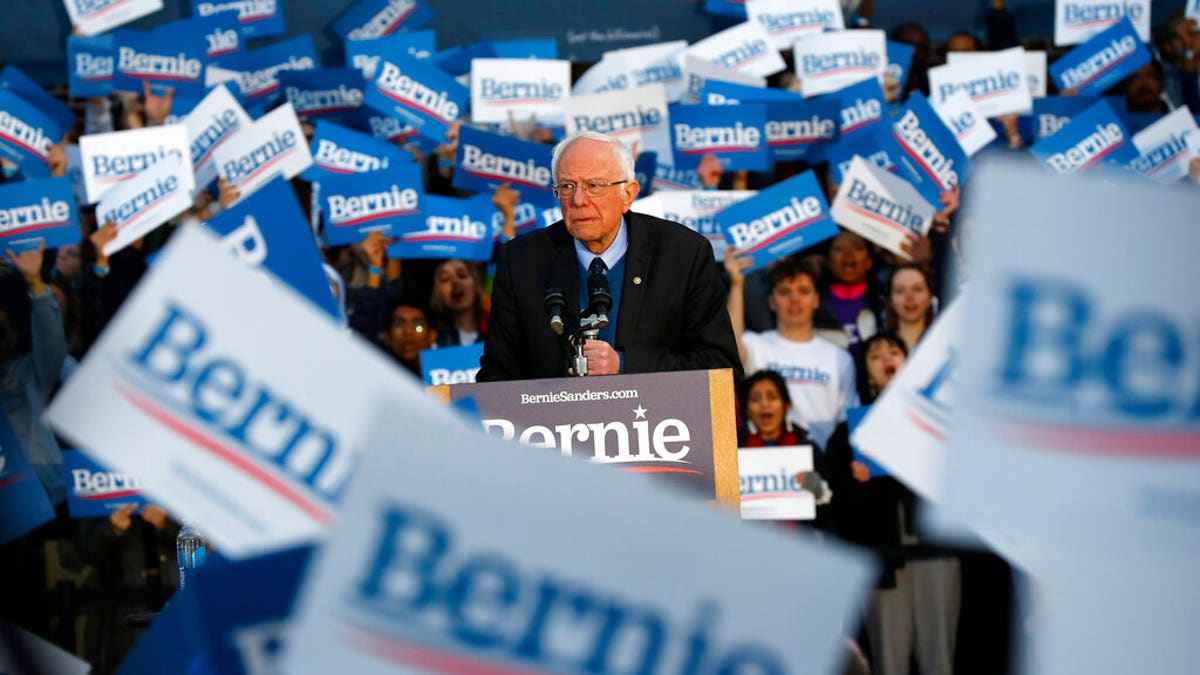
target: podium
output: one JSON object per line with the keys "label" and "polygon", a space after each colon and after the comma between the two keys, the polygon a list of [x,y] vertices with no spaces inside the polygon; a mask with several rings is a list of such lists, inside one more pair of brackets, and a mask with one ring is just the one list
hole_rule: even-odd
{"label": "podium", "polygon": [[486,433],[602,463],[615,465],[613,469],[648,474],[704,500],[712,500],[736,511],[740,505],[733,377],[731,369],[595,377],[547,379],[432,386],[428,391],[452,404],[470,396],[479,412]]}

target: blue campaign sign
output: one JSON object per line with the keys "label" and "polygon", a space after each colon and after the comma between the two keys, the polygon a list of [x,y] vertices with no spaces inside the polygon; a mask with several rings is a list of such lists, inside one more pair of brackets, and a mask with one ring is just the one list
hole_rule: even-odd
{"label": "blue campaign sign", "polygon": [[479,342],[471,345],[452,347],[445,347],[422,351],[420,356],[423,378],[426,385],[432,386],[471,383],[475,383],[475,376],[480,367],[480,361],[483,351],[483,343]]}
{"label": "blue campaign sign", "polygon": [[197,16],[160,25],[153,28],[153,33],[173,35],[190,40],[197,34],[204,39],[206,58],[214,59],[240,51],[243,45],[236,14],[232,12],[219,12],[203,17]]}
{"label": "blue campaign sign", "polygon": [[368,87],[364,100],[365,104],[416,129],[419,133],[439,142],[443,140],[450,124],[464,115],[469,105],[470,91],[451,76],[427,60],[420,60],[401,55],[381,60],[376,70],[374,83]]}
{"label": "blue campaign sign", "polygon": [[551,169],[552,146],[481,131],[468,126],[460,127],[453,187],[489,194],[502,184],[507,183],[520,191],[523,199],[541,203],[553,202],[550,187],[554,181]]}
{"label": "blue campaign sign", "polygon": [[1157,113],[1140,113],[1126,112],[1124,113],[1118,113],[1120,118],[1131,136],[1136,134],[1165,117],[1165,114]]}
{"label": "blue campaign sign", "polygon": [[854,138],[871,135],[884,120],[887,107],[882,88],[876,78],[869,78],[863,81],[817,98],[818,99],[827,97],[839,100],[842,107],[841,112],[840,138],[839,143],[848,141]]}
{"label": "blue campaign sign", "polygon": [[0,252],[10,247],[17,251],[34,249],[43,241],[46,249],[53,249],[64,245],[81,243],[81,234],[76,213],[76,205],[69,177],[61,177],[0,184]]}
{"label": "blue campaign sign", "polygon": [[487,40],[483,40],[459,47],[452,48],[436,54],[433,58],[434,62],[438,68],[452,76],[458,76],[468,74],[471,69],[471,62],[477,58],[496,58],[497,54],[491,42]]}
{"label": "blue campaign sign", "polygon": [[63,450],[62,454],[65,486],[66,484],[68,512],[74,518],[107,517],[114,511],[126,505],[132,505],[140,509],[147,501],[141,490],[142,486],[135,476],[114,471],[102,466],[79,450]]}
{"label": "blue campaign sign", "polygon": [[406,56],[416,59],[429,59],[436,52],[435,33],[431,30],[395,33],[386,37],[362,40],[348,40],[344,44],[346,66],[362,70],[363,77],[370,81],[375,77],[379,61],[391,59],[397,56]]}
{"label": "blue campaign sign", "polygon": [[[200,588],[190,582],[190,576],[188,585],[176,592],[160,613],[154,619],[127,654],[116,671],[117,675],[158,675],[162,673],[184,673],[200,675],[219,672],[214,669],[211,651],[203,634],[200,619]],[[212,565],[215,557],[210,555],[205,562],[205,566]]]}
{"label": "blue campaign sign", "polygon": [[237,81],[243,107],[252,102],[272,103],[280,97],[278,74],[285,71],[308,70],[317,68],[319,64],[311,35],[304,35],[255,50],[238,52],[218,60],[217,65],[221,68],[238,72]]}
{"label": "blue campaign sign", "polygon": [[[856,445],[851,444],[853,459],[866,465],[871,478],[885,477],[891,475],[886,469],[873,459],[863,454]],[[851,437],[863,419],[870,410],[870,406],[859,406],[846,409],[846,420],[849,434]]]}
{"label": "blue campaign sign", "polygon": [[1138,35],[1130,19],[1126,17],[1111,27],[1095,35],[1055,61],[1049,68],[1050,75],[1061,90],[1074,89],[1078,94],[1086,96],[1098,96],[1104,91],[1151,61],[1151,54]]}
{"label": "blue campaign sign", "polygon": [[55,518],[55,513],[47,495],[32,468],[7,417],[0,411],[0,513],[5,514],[0,520],[0,546],[22,536],[41,525]]}
{"label": "blue campaign sign", "polygon": [[640,187],[639,198],[648,196],[654,192],[653,180],[657,170],[657,152],[643,152],[637,156],[635,163],[635,178],[638,182]]}
{"label": "blue campaign sign", "polygon": [[457,258],[482,261],[490,260],[493,246],[493,235],[490,221],[495,209],[488,194],[469,199],[463,199],[425,194],[422,200],[422,227],[400,233],[395,243],[388,247],[389,255],[398,259],[413,258]]}
{"label": "blue campaign sign", "polygon": [[744,201],[732,205],[717,213],[714,218],[728,241],[740,251],[749,253],[752,262],[751,270],[835,236],[839,229],[832,219],[822,190],[813,172],[807,171],[775,185]]}
{"label": "blue campaign sign", "polygon": [[301,174],[302,179],[312,182],[320,182],[322,178],[331,174],[351,174],[385,169],[391,166],[413,164],[412,155],[399,146],[323,120],[317,123],[311,146],[314,163]]}
{"label": "blue campaign sign", "polygon": [[230,12],[235,13],[241,35],[247,38],[259,38],[286,34],[286,29],[282,9],[282,0],[191,0],[192,16],[206,17],[218,13]]}
{"label": "blue campaign sign", "polygon": [[831,179],[839,185],[843,180],[844,174],[849,170],[851,161],[854,156],[860,156],[869,163],[892,173],[897,173],[897,162],[887,148],[881,147],[873,137],[860,137],[848,141],[838,142],[827,149],[826,154],[831,173]]}
{"label": "blue campaign sign", "polygon": [[792,101],[804,99],[800,95],[789,91],[768,87],[756,87],[713,79],[706,79],[701,89],[700,102],[709,105],[725,105],[746,102]]}
{"label": "blue campaign sign", "polygon": [[1099,163],[1125,166],[1139,156],[1131,137],[1118,116],[1106,100],[1100,100],[1078,115],[1051,137],[1043,139],[1031,148],[1032,154],[1057,175],[1073,175],[1084,171]]}
{"label": "blue campaign sign", "polygon": [[905,90],[915,48],[908,44],[891,40],[886,40],[886,49],[888,64],[886,71],[898,82],[901,92]]}
{"label": "blue campaign sign", "polygon": [[17,67],[10,64],[0,71],[0,86],[15,93],[22,99],[37,109],[44,115],[55,122],[57,126],[64,130],[70,129],[74,125],[75,115],[67,105],[46,91],[44,87],[27,75]]}
{"label": "blue campaign sign", "polygon": [[491,42],[496,58],[517,58],[558,59],[558,42],[553,38],[532,38],[534,39],[495,40]]}
{"label": "blue campaign sign", "polygon": [[802,159],[813,160],[824,155],[825,146],[838,140],[842,106],[840,100],[832,97],[822,97],[806,100],[798,98],[794,101],[766,101],[767,120],[765,127],[768,147],[772,161],[794,161]]}
{"label": "blue campaign sign", "polygon": [[1075,116],[1094,105],[1099,99],[1095,97],[1081,96],[1048,96],[1034,99],[1032,112],[1034,135],[1037,141],[1051,136],[1068,123]]}
{"label": "blue campaign sign", "polygon": [[332,295],[311,230],[288,182],[281,177],[277,177],[249,196],[207,222],[209,228],[222,236],[222,241],[248,264],[260,266],[290,286],[313,303],[335,318],[340,316],[338,307]]}
{"label": "blue campaign sign", "polygon": [[704,10],[709,13],[744,20],[748,17],[745,6],[745,0],[705,0]]}
{"label": "blue campaign sign", "polygon": [[424,26],[433,16],[433,11],[420,0],[359,0],[331,24],[332,31],[345,41],[349,41],[380,38],[391,35],[400,29],[407,30]]}
{"label": "blue campaign sign", "polygon": [[114,39],[111,33],[94,37],[68,36],[67,43],[69,90],[71,96],[76,98],[109,96],[112,90],[112,78],[115,61]]}
{"label": "blue campaign sign", "polygon": [[741,170],[766,171],[770,165],[765,132],[767,113],[765,103],[744,103],[735,106],[725,105],[671,105],[669,109],[670,125],[675,168],[696,168],[704,155],[712,154],[719,160],[725,170]]}
{"label": "blue campaign sign", "polygon": [[51,147],[63,139],[64,129],[33,105],[9,89],[0,88],[0,157],[16,163],[24,175],[35,178],[48,177],[50,172],[46,161]]}
{"label": "blue campaign sign", "polygon": [[162,88],[173,87],[176,94],[194,97],[205,94],[206,42],[201,33],[176,34],[172,32],[150,33],[119,28],[113,33],[116,59],[111,87],[115,90],[142,93],[144,82]]}
{"label": "blue campaign sign", "polygon": [[324,220],[326,242],[329,246],[361,242],[371,231],[380,231],[389,236],[397,236],[401,233],[423,228],[422,208],[424,199],[422,178],[420,168],[414,164],[394,166],[386,170],[348,175],[332,175],[322,180],[320,192],[321,209]]}
{"label": "blue campaign sign", "polygon": [[964,182],[969,171],[970,161],[953,133],[940,118],[920,92],[913,92],[905,105],[890,122],[889,126],[879,131],[877,137],[880,147],[886,149],[898,168],[898,173],[911,182],[926,200],[937,207],[941,194]]}
{"label": "blue campaign sign", "polygon": [[279,73],[278,79],[286,100],[292,104],[298,117],[328,119],[351,122],[359,117],[366,85],[360,71],[348,68],[327,68],[321,69],[287,71]]}

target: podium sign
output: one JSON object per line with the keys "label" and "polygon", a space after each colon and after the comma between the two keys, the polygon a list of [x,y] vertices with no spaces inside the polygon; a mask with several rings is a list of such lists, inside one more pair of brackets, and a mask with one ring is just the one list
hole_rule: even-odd
{"label": "podium sign", "polygon": [[473,396],[486,433],[540,447],[557,448],[563,455],[581,457],[597,463],[617,465],[623,471],[648,474],[701,496],[736,508],[740,501],[738,480],[732,376],[730,369],[579,378],[567,378],[466,384],[432,388],[450,402]]}

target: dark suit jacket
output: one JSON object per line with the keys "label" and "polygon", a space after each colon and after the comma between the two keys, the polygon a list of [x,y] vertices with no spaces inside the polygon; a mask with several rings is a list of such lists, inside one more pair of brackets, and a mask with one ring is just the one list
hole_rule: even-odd
{"label": "dark suit jacket", "polygon": [[[709,242],[702,236],[677,223],[631,212],[624,215],[628,230],[628,246],[614,346],[623,356],[625,373],[724,368],[732,368],[740,381],[741,365],[726,308],[727,293]],[[578,262],[572,238],[561,220],[547,228],[522,235],[500,248],[485,348],[477,381],[565,377],[571,351],[565,335],[578,326]],[[545,290],[552,285],[562,289],[567,307],[563,337],[552,332],[544,306]]]}

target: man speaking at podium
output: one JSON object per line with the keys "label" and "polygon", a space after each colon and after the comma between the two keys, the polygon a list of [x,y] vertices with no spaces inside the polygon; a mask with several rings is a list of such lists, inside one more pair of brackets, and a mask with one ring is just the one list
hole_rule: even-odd
{"label": "man speaking at podium", "polygon": [[488,334],[476,381],[546,378],[566,376],[732,368],[740,380],[741,366],[725,304],[726,292],[708,240],[683,225],[628,211],[641,189],[635,179],[633,154],[618,138],[592,132],[581,132],[557,144],[552,158],[553,188],[564,218],[547,228],[522,235],[504,245],[499,251]]}

